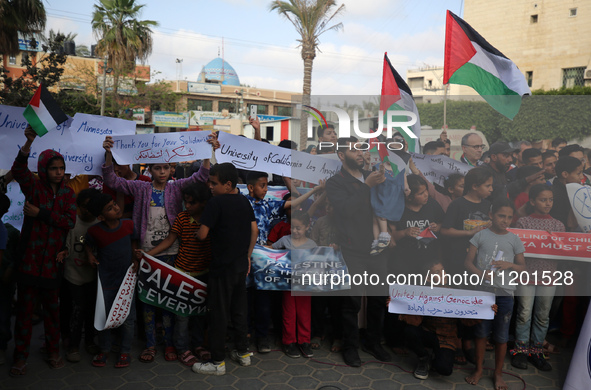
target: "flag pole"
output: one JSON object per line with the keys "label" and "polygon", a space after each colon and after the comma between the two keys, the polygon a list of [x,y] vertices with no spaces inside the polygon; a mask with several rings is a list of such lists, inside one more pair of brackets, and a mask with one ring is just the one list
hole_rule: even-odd
{"label": "flag pole", "polygon": [[444,106],[443,121],[443,125],[444,129],[447,129],[447,117],[446,113],[447,101],[447,96],[448,88],[449,84],[445,84],[444,87]]}

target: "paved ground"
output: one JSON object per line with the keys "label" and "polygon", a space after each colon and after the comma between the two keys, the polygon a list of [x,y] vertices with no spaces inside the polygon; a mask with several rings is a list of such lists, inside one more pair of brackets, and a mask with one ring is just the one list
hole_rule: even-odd
{"label": "paved ground", "polygon": [[[330,353],[327,345],[316,351],[313,359],[291,359],[278,350],[267,354],[254,354],[251,367],[241,367],[227,358],[227,375],[215,377],[195,374],[179,362],[165,362],[161,348],[155,362],[150,364],[141,363],[136,359],[143,347],[139,341],[134,345],[134,360],[128,369],[114,369],[115,355],[109,356],[108,367],[95,369],[90,363],[91,357],[82,351],[83,360],[77,364],[67,363],[65,368],[52,371],[43,360],[40,350],[43,328],[41,323],[35,327],[27,375],[20,378],[9,378],[7,364],[0,367],[0,389],[33,389],[38,390],[69,389],[73,390],[94,389],[180,389],[216,389],[263,390],[286,389],[324,389],[328,390],[365,389],[414,389],[445,389],[466,390],[492,388],[492,381],[489,376],[482,379],[479,386],[468,385],[463,378],[470,372],[471,364],[458,369],[449,377],[442,377],[432,372],[429,380],[420,381],[407,371],[413,370],[416,360],[414,356],[405,357],[395,356],[391,365],[372,361],[370,355],[360,351],[360,355],[365,364],[360,368],[344,367],[340,354]],[[568,349],[557,355],[552,355],[551,360],[554,370],[544,374],[531,367],[527,370],[516,370],[511,367],[507,357],[504,371],[515,376],[505,375],[510,389],[561,389],[567,372],[572,350]],[[492,352],[487,352],[485,367],[492,367]]]}

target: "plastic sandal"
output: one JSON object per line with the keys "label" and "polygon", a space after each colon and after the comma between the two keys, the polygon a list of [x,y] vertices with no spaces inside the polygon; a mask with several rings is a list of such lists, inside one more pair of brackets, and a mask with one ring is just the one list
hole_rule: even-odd
{"label": "plastic sandal", "polygon": [[25,375],[27,371],[27,364],[25,363],[20,367],[16,366],[16,364],[11,367],[9,373],[10,376],[13,377],[19,377]]}
{"label": "plastic sandal", "polygon": [[50,358],[47,361],[51,369],[60,369],[64,367],[65,365],[64,361],[63,360],[59,355],[58,357]]}
{"label": "plastic sandal", "polygon": [[318,337],[313,337],[310,342],[312,350],[313,349],[320,349],[322,341],[322,338]]}
{"label": "plastic sandal", "polygon": [[178,356],[178,360],[180,360],[184,365],[188,367],[192,367],[194,364],[198,362],[198,359],[194,356],[190,350],[185,351],[185,352]]}
{"label": "plastic sandal", "polygon": [[146,348],[141,354],[139,358],[140,361],[145,363],[149,363],[153,362],[156,354],[156,352],[155,348]]}
{"label": "plastic sandal", "polygon": [[106,364],[107,358],[107,354],[103,353],[99,353],[94,357],[92,361],[92,365],[95,367],[104,367]]}
{"label": "plastic sandal", "polygon": [[166,347],[165,350],[165,360],[168,361],[176,361],[178,358],[176,351],[174,347]]}
{"label": "plastic sandal", "polygon": [[120,354],[119,359],[115,365],[115,368],[125,368],[130,366],[130,364],[131,358],[129,354]]}
{"label": "plastic sandal", "polygon": [[196,358],[202,362],[206,362],[210,360],[211,360],[211,353],[208,351],[203,347],[198,347],[196,348],[195,349],[195,354]]}

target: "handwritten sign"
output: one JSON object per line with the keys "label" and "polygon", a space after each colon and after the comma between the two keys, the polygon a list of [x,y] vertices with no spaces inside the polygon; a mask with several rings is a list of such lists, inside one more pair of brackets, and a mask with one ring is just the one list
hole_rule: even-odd
{"label": "handwritten sign", "polygon": [[452,318],[487,319],[494,319],[494,313],[491,307],[495,302],[495,295],[491,293],[480,291],[462,290],[436,287],[430,288],[429,286],[395,285],[390,285],[390,296],[389,313],[417,315]]}
{"label": "handwritten sign", "polygon": [[211,157],[211,145],[207,143],[207,139],[211,132],[204,131],[190,131],[192,132],[146,134],[122,136],[113,137],[114,145],[112,152],[115,159],[119,164],[159,163],[182,162]]}
{"label": "handwritten sign", "polygon": [[10,207],[8,211],[2,218],[2,223],[9,223],[17,229],[21,230],[24,218],[23,207],[24,207],[25,199],[24,195],[21,190],[19,184],[14,181],[9,183],[7,187],[7,195],[10,200]]}
{"label": "handwritten sign", "polygon": [[240,169],[266,172],[302,180],[317,184],[321,180],[326,180],[338,172],[341,166],[340,161],[325,158],[320,156],[283,148],[258,141],[221,132],[219,138],[221,148],[216,151],[216,161],[221,162],[230,162]]}
{"label": "handwritten sign", "polygon": [[459,161],[455,160],[443,155],[427,155],[415,153],[411,153],[412,158],[417,168],[424,175],[426,179],[435,184],[443,186],[446,178],[450,175],[454,173],[465,175],[472,167]]}
{"label": "handwritten sign", "polygon": [[516,229],[510,228],[509,231],[515,233],[522,241],[526,250],[523,256],[528,257],[544,258],[554,260],[573,260],[578,261],[591,262],[591,235],[583,233],[570,233],[548,232],[536,230]]}
{"label": "handwritten sign", "polygon": [[582,185],[575,183],[570,183],[566,185],[569,199],[578,224],[582,231],[586,233],[591,232],[591,187]]}
{"label": "handwritten sign", "polygon": [[122,325],[125,321],[129,314],[134,297],[134,292],[137,278],[137,274],[132,271],[132,266],[130,266],[119,289],[115,299],[111,307],[107,317],[103,291],[100,279],[100,275],[98,276],[97,291],[97,299],[96,301],[94,327],[99,331],[116,328]]}

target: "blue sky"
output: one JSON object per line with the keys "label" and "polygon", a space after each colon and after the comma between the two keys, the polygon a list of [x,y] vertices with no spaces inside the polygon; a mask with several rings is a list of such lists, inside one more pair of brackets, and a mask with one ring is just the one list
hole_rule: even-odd
{"label": "blue sky", "polygon": [[[270,0],[165,0],[137,0],[139,4],[145,4],[141,18],[158,21],[159,25],[154,32],[154,50],[147,62],[154,71],[162,72],[155,78],[176,79],[177,71],[176,58],[182,59],[182,78],[195,82],[202,67],[217,56],[224,37],[224,59],[235,68],[242,83],[257,87],[301,92],[303,75],[303,66],[296,40],[298,36],[290,22],[275,12],[269,12]],[[383,53],[387,51],[393,65],[404,77],[407,69],[427,65],[443,65],[446,8],[461,16],[463,0],[349,0],[344,2],[346,10],[335,22],[343,22],[343,30],[327,32],[320,37],[320,49],[315,60],[312,78],[312,93],[316,95],[348,94],[375,95],[380,93]],[[78,33],[76,43],[90,45],[96,42],[90,24],[95,0],[44,0],[48,16],[47,29]]]}

